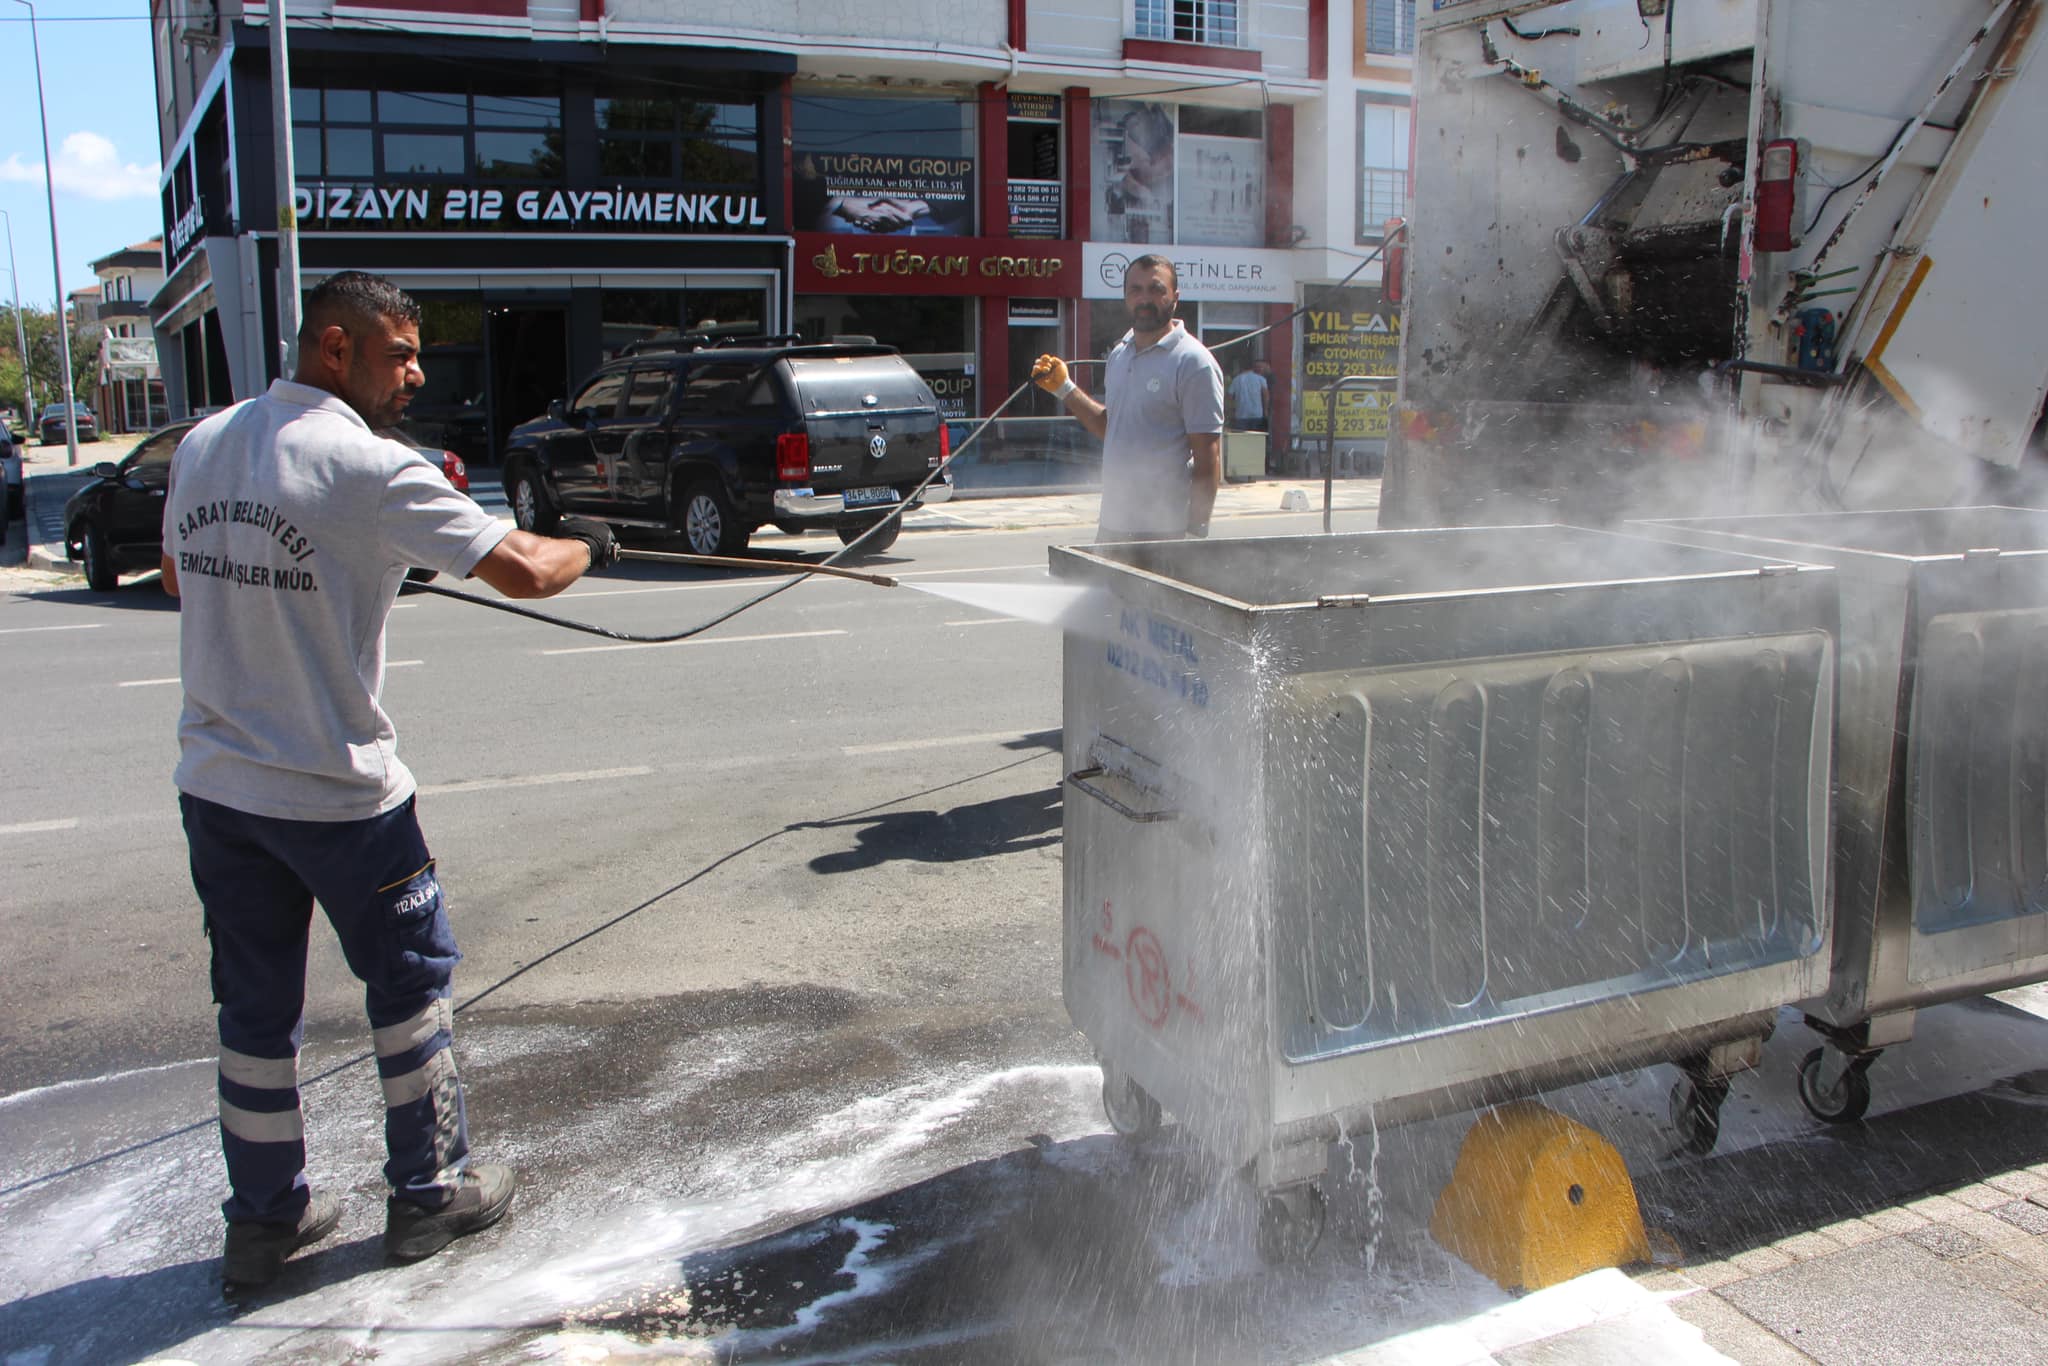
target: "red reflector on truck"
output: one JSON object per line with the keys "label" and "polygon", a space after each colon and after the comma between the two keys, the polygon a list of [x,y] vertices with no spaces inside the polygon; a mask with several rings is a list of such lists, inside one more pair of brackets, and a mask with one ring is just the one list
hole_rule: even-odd
{"label": "red reflector on truck", "polygon": [[779,434],[776,444],[776,469],[778,482],[786,484],[807,484],[811,477],[811,462],[807,434]]}
{"label": "red reflector on truck", "polygon": [[1765,144],[1760,161],[1755,203],[1755,220],[1753,226],[1753,248],[1761,252],[1782,252],[1791,250],[1795,244],[1794,214],[1799,160],[1797,141],[1781,138]]}

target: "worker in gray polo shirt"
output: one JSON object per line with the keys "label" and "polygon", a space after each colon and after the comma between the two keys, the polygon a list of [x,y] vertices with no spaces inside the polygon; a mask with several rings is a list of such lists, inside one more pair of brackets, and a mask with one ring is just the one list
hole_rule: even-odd
{"label": "worker in gray polo shirt", "polygon": [[1106,357],[1105,406],[1076,386],[1061,358],[1043,354],[1034,364],[1033,379],[1105,443],[1098,540],[1106,542],[1206,536],[1221,475],[1221,435],[1224,424],[1224,383],[1217,361],[1174,315],[1178,303],[1177,276],[1170,260],[1147,254],[1133,261],[1124,275],[1124,297],[1133,325]]}

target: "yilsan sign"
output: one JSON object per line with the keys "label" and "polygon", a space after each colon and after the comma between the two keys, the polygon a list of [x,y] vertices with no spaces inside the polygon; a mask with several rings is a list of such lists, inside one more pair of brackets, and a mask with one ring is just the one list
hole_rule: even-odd
{"label": "yilsan sign", "polygon": [[1048,298],[1078,296],[1081,291],[1079,253],[1073,244],[1012,239],[917,236],[895,240],[851,240],[835,234],[802,232],[797,234],[795,287],[799,292],[828,294],[875,293],[966,295]]}
{"label": "yilsan sign", "polygon": [[295,211],[301,231],[390,231],[413,230],[540,232],[579,231],[676,231],[706,233],[758,233],[768,225],[758,196],[705,192],[632,190],[621,187],[593,190],[310,184],[301,184],[295,190]]}

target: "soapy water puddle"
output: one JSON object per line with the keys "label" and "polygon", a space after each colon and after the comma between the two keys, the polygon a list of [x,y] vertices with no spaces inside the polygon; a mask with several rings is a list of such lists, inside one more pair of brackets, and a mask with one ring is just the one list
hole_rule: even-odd
{"label": "soapy water puddle", "polygon": [[[1213,1360],[1294,1362],[1475,1323],[1500,1342],[1536,1323],[1638,1313],[1657,1301],[1614,1272],[1525,1299],[1510,1298],[1430,1241],[1427,1218],[1470,1116],[1389,1128],[1361,1124],[1331,1148],[1328,1233],[1307,1261],[1272,1269],[1252,1252],[1255,1206],[1244,1183],[1216,1173],[1167,1133],[1136,1147],[1104,1132],[1096,1069],[1083,1061],[902,1067],[889,1082],[798,1075],[810,1039],[801,1031],[738,1027],[707,1030],[656,1050],[639,1087],[595,1102],[559,1085],[604,1034],[560,1024],[471,1027],[464,1060],[492,1110],[485,1155],[514,1161],[528,1183],[507,1223],[415,1268],[381,1263],[377,1088],[364,1076],[311,1097],[314,1182],[344,1192],[347,1212],[335,1239],[297,1262],[271,1295],[234,1307],[217,1295],[219,1157],[211,1126],[48,1181],[48,1156],[0,1144],[0,1222],[10,1230],[0,1266],[0,1363],[10,1366],[113,1360],[380,1362]],[[2038,1059],[2048,1005],[2039,990],[2006,998],[2013,1011],[1948,1006],[1925,1013],[1916,1045],[1887,1058],[1873,1113],[1988,1085]],[[1659,1104],[1670,1070],[1652,1067],[1545,1097],[1609,1134],[1640,1177],[1708,1169],[1670,1156]],[[1767,1143],[1812,1144],[1827,1162],[1833,1140],[1798,1109],[1787,1073],[1811,1040],[1787,1016],[1760,1070],[1737,1082],[1718,1159]],[[194,1068],[167,1071],[174,1098],[143,1096],[136,1074],[116,1083],[122,1139],[146,1137],[151,1103],[190,1117]],[[507,1106],[515,1065],[555,1079],[554,1091]],[[764,1075],[777,1077],[772,1098],[723,1098]],[[1655,1360],[1713,1360],[1675,1338]],[[72,1132],[80,1156],[119,1145]],[[63,1091],[72,1122],[86,1087]]]}

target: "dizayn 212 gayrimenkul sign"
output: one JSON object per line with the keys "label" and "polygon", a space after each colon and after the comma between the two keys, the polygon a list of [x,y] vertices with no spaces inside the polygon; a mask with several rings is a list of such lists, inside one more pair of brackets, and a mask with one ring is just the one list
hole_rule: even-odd
{"label": "dizayn 212 gayrimenkul sign", "polygon": [[295,212],[301,231],[385,231],[624,232],[759,233],[768,225],[758,196],[715,192],[642,190],[623,187],[596,190],[357,184],[300,183],[295,191]]}

